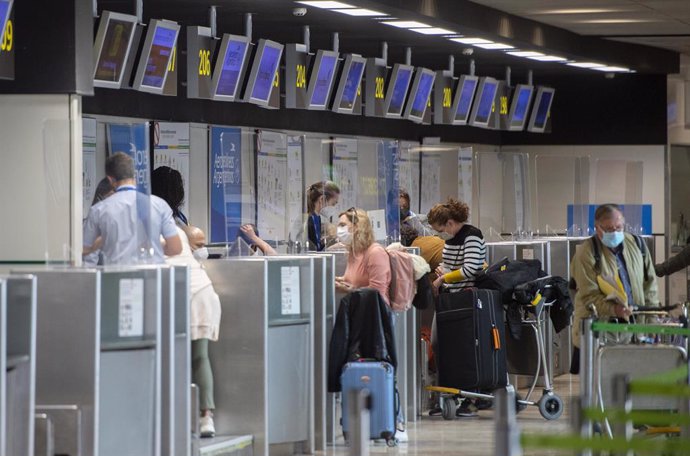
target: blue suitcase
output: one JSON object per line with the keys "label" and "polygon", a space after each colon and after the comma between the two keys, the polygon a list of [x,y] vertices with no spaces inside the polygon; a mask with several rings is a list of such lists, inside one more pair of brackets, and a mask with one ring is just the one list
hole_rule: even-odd
{"label": "blue suitcase", "polygon": [[396,429],[395,422],[396,415],[395,404],[395,375],[393,367],[388,362],[373,361],[371,362],[350,362],[344,366],[341,374],[342,396],[342,418],[341,422],[344,436],[347,440],[349,426],[347,414],[348,406],[348,392],[353,389],[358,390],[365,389],[369,390],[371,407],[370,412],[370,439],[385,439],[390,444],[395,444],[395,433]]}

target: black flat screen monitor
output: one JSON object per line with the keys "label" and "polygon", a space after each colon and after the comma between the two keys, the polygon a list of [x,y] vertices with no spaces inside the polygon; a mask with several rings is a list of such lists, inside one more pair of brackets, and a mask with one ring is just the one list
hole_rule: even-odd
{"label": "black flat screen monitor", "polygon": [[145,40],[142,49],[133,86],[135,90],[154,93],[162,93],[168,73],[170,64],[176,44],[180,26],[175,22],[164,20],[152,19],[149,23]]}
{"label": "black flat screen monitor", "polygon": [[307,90],[308,109],[317,110],[324,110],[327,108],[333,86],[338,60],[338,52],[330,51],[318,50],[315,58],[310,77]]}
{"label": "black flat screen monitor", "polygon": [[265,107],[268,105],[274,85],[275,76],[278,69],[284,45],[270,40],[261,39],[257,45],[256,52],[254,56],[252,67],[245,92],[245,101]]}
{"label": "black flat screen monitor", "polygon": [[489,77],[480,78],[478,87],[469,122],[469,125],[487,128],[488,126],[494,104],[498,86],[498,82],[496,79]]}
{"label": "black flat screen monitor", "polygon": [[538,87],[536,96],[527,130],[531,132],[542,133],[545,131],[546,125],[549,117],[550,109],[555,93],[555,89],[547,87]]}
{"label": "black flat screen monitor", "polygon": [[366,59],[362,57],[349,54],[345,57],[337,90],[334,98],[333,111],[340,113],[352,114],[354,109],[356,99],[361,82],[366,66]]}
{"label": "black flat screen monitor", "polygon": [[5,30],[6,25],[8,21],[12,10],[13,0],[0,0],[0,42],[4,40]]}
{"label": "black flat screen monitor", "polygon": [[453,115],[452,125],[466,125],[470,115],[472,104],[479,81],[477,76],[462,75],[459,79],[456,89],[452,106],[451,111]]}
{"label": "black flat screen monitor", "polygon": [[436,74],[434,71],[424,68],[418,68],[416,72],[405,111],[404,118],[420,123],[423,121],[424,115],[428,105],[429,100],[435,79]]}
{"label": "black flat screen monitor", "polygon": [[393,68],[391,76],[389,80],[384,103],[384,112],[386,117],[400,117],[402,113],[410,84],[412,79],[413,67],[408,65],[395,64]]}
{"label": "black flat screen monitor", "polygon": [[526,123],[533,92],[533,86],[529,85],[518,84],[513,92],[508,119],[508,130],[513,131],[522,131],[524,128]]}
{"label": "black flat screen monitor", "polygon": [[132,45],[132,41],[136,30],[137,22],[136,16],[107,11],[103,11],[94,43],[94,87],[121,88],[125,72],[125,68]]}
{"label": "black flat screen monitor", "polygon": [[211,94],[213,100],[229,101],[235,101],[242,83],[250,47],[250,41],[248,37],[228,34],[224,34],[222,38],[221,44],[213,72],[212,79],[212,90]]}

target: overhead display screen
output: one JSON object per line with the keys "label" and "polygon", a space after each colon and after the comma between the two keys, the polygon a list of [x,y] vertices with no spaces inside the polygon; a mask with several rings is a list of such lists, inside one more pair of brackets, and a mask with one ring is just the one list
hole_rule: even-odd
{"label": "overhead display screen", "polygon": [[222,41],[218,59],[214,70],[212,83],[213,87],[213,99],[231,101],[235,100],[244,72],[246,58],[249,48],[249,37],[224,34]]}
{"label": "overhead display screen", "polygon": [[2,41],[5,35],[5,31],[6,25],[9,19],[12,6],[13,0],[0,0],[0,41]]}
{"label": "overhead display screen", "polygon": [[385,101],[385,109],[386,117],[397,117],[401,116],[403,108],[412,77],[413,67],[405,65],[395,64],[393,70],[389,83]]}
{"label": "overhead display screen", "polygon": [[418,122],[422,122],[426,109],[428,105],[436,74],[432,71],[424,68],[419,68],[416,73],[414,82],[412,87],[410,99],[405,111],[405,118]]}
{"label": "overhead display screen", "polygon": [[528,127],[528,131],[535,132],[544,132],[548,120],[549,114],[555,91],[553,88],[539,87],[532,112],[532,113]]}
{"label": "overhead display screen", "polygon": [[267,106],[272,92],[275,77],[280,61],[284,45],[268,40],[263,39],[259,41],[250,76],[246,92],[248,94],[247,101],[263,106]]}
{"label": "overhead display screen", "polygon": [[348,55],[345,60],[343,67],[339,84],[334,101],[333,110],[342,113],[352,113],[353,111],[358,92],[366,64],[366,60],[361,57]]}
{"label": "overhead display screen", "polygon": [[309,82],[307,97],[309,101],[308,109],[326,109],[333,84],[338,57],[338,53],[333,51],[328,51],[318,50]]}
{"label": "overhead display screen", "polygon": [[0,80],[14,80],[15,76],[15,58],[17,46],[16,39],[17,34],[14,22],[13,4],[13,0],[0,0]]}
{"label": "overhead display screen", "polygon": [[177,23],[165,20],[160,20],[152,19],[149,24],[145,41],[142,50],[133,87],[138,90],[156,93],[162,93],[166,78],[168,73],[168,69],[176,44],[178,34],[180,26]]}
{"label": "overhead display screen", "polygon": [[478,83],[478,77],[472,76],[462,76],[459,80],[455,95],[455,98],[453,106],[454,117],[453,122],[454,125],[465,125],[469,117],[472,104]]}
{"label": "overhead display screen", "polygon": [[529,85],[521,85],[523,84],[517,86],[513,94],[508,121],[508,130],[519,131],[523,130],[527,119],[527,114],[532,96],[533,91],[533,87]]}
{"label": "overhead display screen", "polygon": [[487,127],[489,122],[498,86],[498,81],[489,77],[480,78],[478,89],[477,101],[474,104],[469,124],[474,126]]}
{"label": "overhead display screen", "polygon": [[96,63],[94,71],[94,85],[98,87],[118,88],[122,86],[124,71],[130,51],[133,36],[136,28],[137,20],[136,16],[127,15],[105,11],[102,15],[94,45],[94,58]]}

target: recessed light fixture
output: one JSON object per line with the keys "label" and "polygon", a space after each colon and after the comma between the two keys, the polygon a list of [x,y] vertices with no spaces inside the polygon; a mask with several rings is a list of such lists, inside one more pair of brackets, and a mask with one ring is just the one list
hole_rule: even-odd
{"label": "recessed light fixture", "polygon": [[353,16],[368,17],[380,17],[387,16],[387,14],[382,12],[361,8],[351,8],[349,9],[334,9],[331,11],[342,13]]}
{"label": "recessed light fixture", "polygon": [[610,13],[630,11],[631,10],[617,9],[595,8],[573,8],[569,9],[557,9],[536,11],[529,14],[536,15],[547,15],[570,14],[597,14]]}
{"label": "recessed light fixture", "polygon": [[613,66],[600,66],[602,67],[597,67],[591,68],[598,71],[607,72],[632,72],[629,68]]}
{"label": "recessed light fixture", "polygon": [[297,1],[297,3],[303,4],[309,6],[326,9],[338,9],[351,8],[355,8],[355,6],[344,3],[336,1]]}
{"label": "recessed light fixture", "polygon": [[528,58],[539,61],[546,62],[564,62],[569,60],[563,57],[551,55],[541,55],[543,56],[526,57]]}
{"label": "recessed light fixture", "polygon": [[419,33],[429,35],[451,35],[457,33],[454,31],[437,27],[427,27],[425,28],[412,28],[409,30]]}
{"label": "recessed light fixture", "polygon": [[530,58],[541,57],[545,56],[544,54],[539,52],[533,51],[508,51],[507,54],[518,57]]}
{"label": "recessed light fixture", "polygon": [[400,28],[410,29],[415,28],[430,28],[431,26],[427,24],[415,21],[383,21],[382,24],[384,24]]}
{"label": "recessed light fixture", "polygon": [[585,20],[579,20],[574,22],[582,24],[617,24],[640,23],[665,22],[663,20],[649,19],[587,19]]}
{"label": "recessed light fixture", "polygon": [[569,62],[571,63],[567,63],[567,65],[575,67],[587,69],[591,69],[606,66],[604,65],[599,63],[591,62]]}
{"label": "recessed light fixture", "polygon": [[475,37],[460,37],[456,38],[452,38],[449,40],[463,44],[473,45],[484,44],[493,44],[493,42],[489,40],[481,38]]}
{"label": "recessed light fixture", "polygon": [[503,50],[514,49],[514,46],[502,43],[478,43],[480,44],[475,44],[474,46],[485,49],[492,50]]}

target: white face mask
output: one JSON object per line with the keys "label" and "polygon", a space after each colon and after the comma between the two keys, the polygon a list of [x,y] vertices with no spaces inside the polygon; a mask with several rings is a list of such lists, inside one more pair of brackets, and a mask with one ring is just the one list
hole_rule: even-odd
{"label": "white face mask", "polygon": [[209,253],[207,247],[203,247],[196,249],[193,253],[194,258],[200,261],[208,259]]}
{"label": "white face mask", "polygon": [[320,214],[321,215],[329,219],[329,220],[334,216],[336,215],[336,210],[335,206],[326,206],[321,209]]}
{"label": "white face mask", "polygon": [[352,239],[352,234],[347,226],[338,226],[337,229],[337,233],[336,233],[338,241],[343,244],[348,245],[351,243]]}

